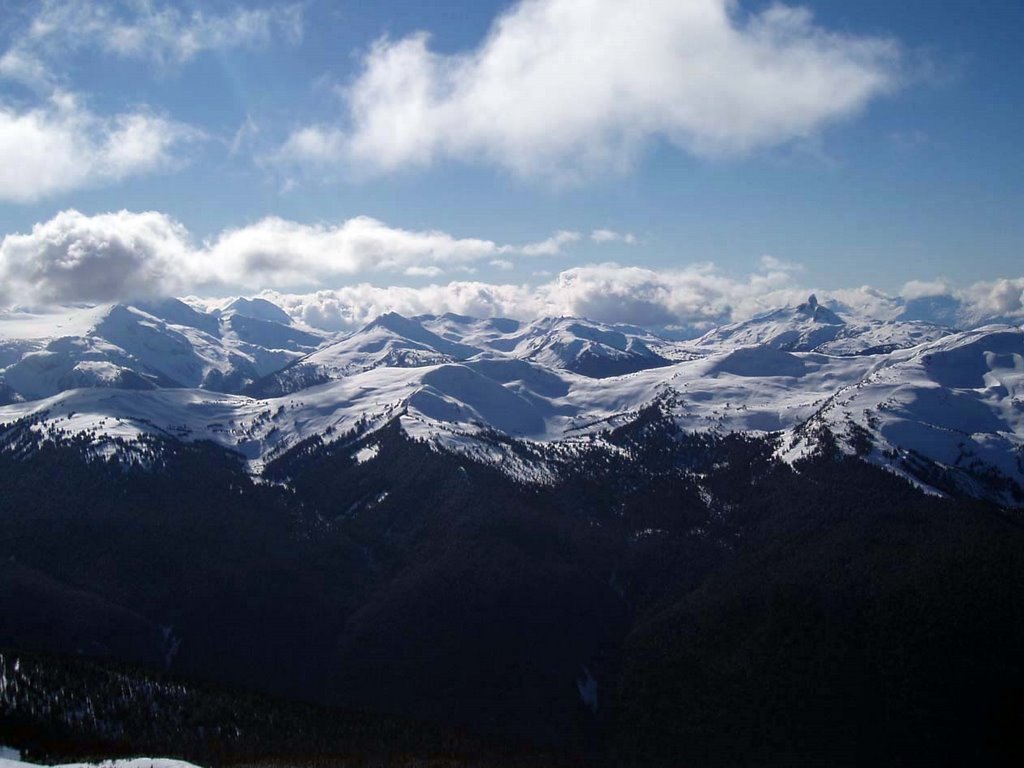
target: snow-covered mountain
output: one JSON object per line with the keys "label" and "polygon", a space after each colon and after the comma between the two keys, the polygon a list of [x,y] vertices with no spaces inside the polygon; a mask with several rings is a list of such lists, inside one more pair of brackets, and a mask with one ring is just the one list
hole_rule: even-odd
{"label": "snow-covered mountain", "polygon": [[762,345],[794,352],[818,352],[835,355],[877,354],[913,346],[945,336],[952,332],[951,328],[917,320],[897,320],[883,321],[854,317],[845,319],[819,302],[813,293],[806,302],[795,307],[780,308],[744,321],[721,326],[710,331],[695,342],[695,346],[716,349],[724,347]]}
{"label": "snow-covered mountain", "polygon": [[797,454],[815,446],[821,426],[840,438],[846,450],[852,450],[874,462],[899,469],[940,487],[954,488],[991,496],[1009,504],[1022,504],[1020,493],[1024,479],[1024,331],[1011,326],[991,326],[952,335],[912,349],[900,350],[878,361],[855,386],[839,388],[805,424],[791,434],[790,452]]}
{"label": "snow-covered mountain", "polygon": [[531,361],[548,367],[566,370],[593,378],[606,378],[667,365],[669,361],[650,349],[649,343],[663,341],[636,328],[629,331],[578,318],[548,317],[529,323],[500,319],[477,320],[468,317],[447,314],[437,317],[425,316],[420,319],[423,325],[446,339],[463,341],[481,350]]}
{"label": "snow-covered mountain", "polygon": [[328,440],[398,420],[405,432],[452,450],[480,454],[505,471],[543,474],[493,446],[492,434],[547,445],[594,440],[655,404],[683,431],[784,433],[780,457],[792,461],[820,443],[821,427],[834,434],[844,448],[936,489],[945,485],[928,474],[944,468],[958,477],[957,487],[1007,503],[1024,503],[1024,329],[996,325],[964,332],[914,322],[846,320],[811,297],[806,303],[717,329],[690,346],[574,318],[544,318],[530,323],[452,315],[408,317],[387,313],[351,335],[333,341],[291,324],[272,304],[239,301],[205,314],[177,301],[138,306],[114,305],[49,316],[8,316],[0,327],[6,334],[0,376],[12,403],[0,409],[0,424],[31,417],[40,433],[96,435],[96,440],[136,440],[149,433],[189,440],[211,440],[245,456],[254,472],[309,438]]}
{"label": "snow-covered mountain", "polygon": [[478,319],[451,314],[407,318],[392,312],[381,316],[353,334],[309,354],[283,370],[271,374],[250,388],[250,393],[267,396],[280,395],[298,391],[314,384],[340,379],[380,367],[413,368],[478,359],[513,359],[533,362],[545,368],[568,371],[592,378],[605,378],[667,365],[669,361],[652,351],[639,335],[625,333],[600,324],[574,318],[544,318],[527,324],[507,319]]}
{"label": "snow-covered mountain", "polygon": [[6,401],[47,397],[65,390],[87,387],[146,389],[161,387],[203,388],[218,391],[235,391],[302,356],[325,342],[324,334],[294,326],[285,314],[265,301],[277,314],[258,304],[235,302],[211,313],[201,312],[175,299],[129,305],[115,304],[37,313],[11,312],[0,316],[0,393]]}
{"label": "snow-covered mountain", "polygon": [[[793,701],[815,701],[815,710],[793,733],[815,732],[834,697],[819,692],[822,668],[840,685],[888,670],[854,709],[893,719],[902,751],[908,723],[932,706],[937,723],[979,717],[965,756],[992,731],[959,681],[999,702],[1018,688],[1020,628],[1015,588],[1024,572],[1024,329],[1009,324],[946,332],[914,344],[913,325],[887,324],[904,348],[880,351],[874,343],[883,324],[869,325],[857,354],[836,354],[854,319],[808,303],[747,326],[773,333],[721,332],[715,344],[682,343],[577,319],[510,320],[386,314],[346,337],[324,339],[292,325],[262,304],[233,302],[207,312],[170,302],[5,316],[4,379],[22,390],[0,410],[0,647],[88,655],[170,670],[171,699],[149,684],[129,686],[123,671],[57,665],[26,677],[5,650],[8,710],[35,723],[71,724],[90,747],[100,732],[142,734],[153,713],[197,712],[178,679],[226,685],[316,704],[492,731],[497,722],[552,743],[597,705],[610,713],[656,711],[674,694],[664,732],[676,737],[681,712],[721,712],[723,739],[732,745],[737,721],[755,722]],[[204,765],[209,733],[233,734],[248,764],[253,734],[282,732],[285,740],[260,741],[267,754],[289,754],[302,722],[254,713],[213,691],[215,718],[174,717],[157,740],[132,742],[139,754],[178,754]],[[215,371],[251,370],[275,349],[286,363],[232,393],[208,388]],[[370,726],[363,715],[337,732],[353,755],[352,734],[383,738],[389,755],[402,728]],[[881,725],[871,718],[854,730],[848,756]],[[817,351],[797,351],[775,342],[792,330]],[[672,741],[655,765],[675,765],[682,741]],[[769,741],[793,714],[786,709],[764,732]],[[927,664],[878,666],[878,658],[921,659]],[[846,734],[850,715],[844,698],[837,728]],[[35,361],[50,357],[64,378]],[[230,361],[246,353],[252,369]],[[71,720],[54,720],[55,703]]]}

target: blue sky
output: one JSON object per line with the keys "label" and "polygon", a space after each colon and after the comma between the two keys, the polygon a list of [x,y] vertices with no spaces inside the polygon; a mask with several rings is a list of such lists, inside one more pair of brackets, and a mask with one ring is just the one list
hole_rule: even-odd
{"label": "blue sky", "polygon": [[[688,19],[672,8],[689,4],[714,18],[725,0],[677,0],[633,5],[651,18],[636,31],[668,29],[661,42],[619,38],[597,17],[616,6],[606,0],[538,0],[524,5],[483,0],[343,2],[160,2],[89,0],[60,3],[0,2],[0,147],[14,168],[0,175],[0,235],[25,234],[71,208],[89,218],[115,211],[157,212],[181,228],[187,265],[230,260],[243,271],[259,260],[205,246],[232,230],[258,226],[273,216],[320,233],[366,216],[402,232],[446,234],[456,243],[472,237],[495,245],[467,255],[438,254],[428,242],[392,258],[402,239],[381,241],[341,270],[304,262],[268,271],[260,288],[308,291],[362,281],[415,288],[456,280],[537,285],[566,270],[609,263],[658,271],[702,269],[745,284],[772,262],[799,285],[834,289],[868,284],[895,294],[909,281],[947,280],[950,288],[1020,276],[1024,223],[1024,5],[1014,0],[809,0],[784,6],[741,0],[722,11],[726,22]],[[6,256],[8,279],[45,280],[43,244],[20,242],[18,254]],[[223,270],[179,286],[196,292],[231,288],[234,273]],[[407,79],[423,78],[431,103],[409,116]],[[579,50],[595,52],[593,76],[561,77]],[[621,75],[639,57],[615,53],[622,45],[657,51],[632,74]],[[501,14],[511,14],[528,44],[494,27]],[[537,61],[549,58],[530,79],[502,81]],[[523,255],[561,230],[577,236]],[[413,121],[412,138],[391,134],[403,120]],[[708,29],[722,36],[722,46],[701,47]],[[175,271],[170,251],[161,253],[157,269]],[[271,257],[288,260],[299,245],[290,242]],[[87,241],[64,227],[61,243]],[[618,232],[619,239],[591,237],[596,229]],[[488,58],[483,42],[489,37],[499,52]],[[608,89],[626,91],[618,107]],[[394,265],[378,271],[374,257]],[[50,298],[78,298],[51,290]]]}

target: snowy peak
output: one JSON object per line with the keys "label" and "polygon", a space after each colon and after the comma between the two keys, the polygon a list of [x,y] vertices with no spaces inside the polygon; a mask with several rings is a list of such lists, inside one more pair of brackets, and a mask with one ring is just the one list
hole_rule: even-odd
{"label": "snowy peak", "polygon": [[121,388],[172,387],[202,388],[220,391],[236,391],[322,345],[325,336],[287,324],[253,318],[234,312],[201,312],[174,298],[129,304],[116,304],[87,308],[61,308],[48,315],[13,313],[0,317],[0,390],[5,400],[38,399],[78,387],[117,387]]}
{"label": "snowy peak", "polygon": [[528,323],[502,318],[478,320],[457,315],[448,314],[439,316],[424,316],[419,319],[424,326],[447,339],[458,339],[491,356],[508,356],[593,378],[607,378],[665,365],[669,362],[650,348],[647,343],[655,338],[636,329],[624,330],[579,318],[565,317],[546,317]]}
{"label": "snowy peak", "polygon": [[512,319],[475,319],[452,314],[410,318],[391,312],[380,316],[355,333],[308,355],[286,369],[271,375],[248,390],[252,395],[279,396],[311,386],[381,368],[416,368],[488,358],[529,361],[543,368],[566,371],[590,378],[606,378],[669,365],[669,361],[654,352],[637,336],[575,318],[545,318],[526,325]]}
{"label": "snowy peak", "polygon": [[669,361],[654,352],[639,338],[613,328],[573,318],[545,318],[533,324],[522,334],[513,354],[517,357],[596,379],[609,378],[667,365]]}
{"label": "snowy peak", "polygon": [[419,321],[394,313],[386,313],[351,335],[308,354],[282,370],[271,374],[246,389],[251,394],[261,396],[279,396],[301,390],[314,385],[341,379],[380,368],[416,368],[453,362],[467,358],[479,352],[476,348],[443,338],[424,327]]}
{"label": "snowy peak", "polygon": [[722,326],[709,332],[695,342],[695,347],[717,349],[741,346],[765,346],[793,352],[816,352],[839,355],[880,354],[910,347],[948,335],[949,329],[919,321],[880,321],[861,318],[845,319],[831,309],[819,303],[813,293],[807,301],[797,306],[776,309],[748,320]]}
{"label": "snowy peak", "polygon": [[218,335],[219,323],[216,315],[197,311],[196,309],[175,298],[163,299],[137,303],[133,306],[143,312],[174,325],[190,327],[214,336]]}
{"label": "snowy peak", "polygon": [[375,329],[382,328],[396,337],[449,356],[455,359],[465,359],[479,353],[479,349],[471,345],[443,337],[426,328],[421,322],[394,312],[390,312],[382,315],[366,326],[360,333],[372,333]]}
{"label": "snowy peak", "polygon": [[833,311],[819,304],[815,294],[811,294],[806,302],[798,306],[795,311],[795,314],[808,318],[811,322],[824,325],[844,325],[845,321],[841,318]]}
{"label": "snowy peak", "polygon": [[284,310],[271,302],[260,298],[247,299],[242,297],[237,297],[220,310],[220,315],[234,315],[284,325],[292,325],[292,319]]}

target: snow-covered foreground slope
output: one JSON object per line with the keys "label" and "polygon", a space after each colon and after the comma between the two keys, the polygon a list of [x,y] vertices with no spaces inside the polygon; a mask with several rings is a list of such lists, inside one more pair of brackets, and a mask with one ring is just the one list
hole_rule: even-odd
{"label": "snow-covered foreground slope", "polygon": [[[143,758],[108,760],[98,763],[84,763],[64,764],[53,768],[198,768],[195,765],[177,760],[158,758]],[[0,768],[42,768],[36,764],[0,758]]]}
{"label": "snow-covered foreground slope", "polygon": [[1007,503],[1022,503],[1022,499],[1012,497],[1024,481],[1024,331],[1010,326],[992,326],[954,335],[908,350],[903,350],[883,358],[855,386],[842,388],[817,411],[805,428],[792,435],[789,450],[791,456],[815,445],[815,429],[822,426],[846,440],[844,444],[880,464],[912,467],[923,458],[936,463],[948,477],[934,477],[936,483],[950,482],[962,486],[986,485]]}

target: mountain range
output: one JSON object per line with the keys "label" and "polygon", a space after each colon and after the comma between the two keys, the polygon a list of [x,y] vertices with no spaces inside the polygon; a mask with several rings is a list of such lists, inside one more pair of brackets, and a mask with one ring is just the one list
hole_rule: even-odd
{"label": "mountain range", "polygon": [[[573,449],[583,441],[589,445],[656,402],[682,430],[780,435],[779,459],[789,461],[813,448],[815,431],[828,430],[843,450],[885,467],[938,494],[946,485],[1008,505],[1024,505],[1024,332],[1020,327],[993,325],[962,331],[915,321],[846,320],[810,296],[807,302],[713,330],[690,342],[669,341],[641,329],[612,327],[576,318],[542,318],[531,322],[452,315],[406,317],[390,312],[352,333],[335,338],[297,324],[268,301],[239,299],[205,313],[176,300],[78,309],[60,314],[11,316],[0,321],[4,343],[0,385],[8,404],[0,409],[0,423],[32,418],[38,429],[90,435],[97,451],[110,439],[131,440],[150,433],[191,440],[209,440],[246,456],[252,472],[306,440],[379,427],[396,418],[407,434],[453,451],[487,457],[504,471],[540,477],[554,470],[543,459],[525,467],[494,445],[494,433],[535,445]],[[927,479],[937,472],[945,478],[941,489]]]}
{"label": "mountain range", "polygon": [[[959,329],[917,321],[859,318],[811,298],[680,342],[647,330],[562,317],[514,319],[385,314],[351,333],[331,334],[301,325],[269,301],[239,299],[211,308],[175,299],[6,314],[0,320],[0,647],[132,664],[188,679],[333,708],[381,713],[505,740],[576,765],[942,765],[1016,758],[1024,607],[1024,328],[1004,323]],[[80,684],[25,699],[0,687],[0,704],[30,730],[0,734],[0,742],[21,749],[18,732],[79,744],[125,727],[117,722],[55,724],[38,713],[47,696],[71,714],[92,705],[64,701]],[[181,743],[206,745],[180,757],[205,760],[214,723],[185,718]],[[426,752],[445,753],[443,736]]]}

